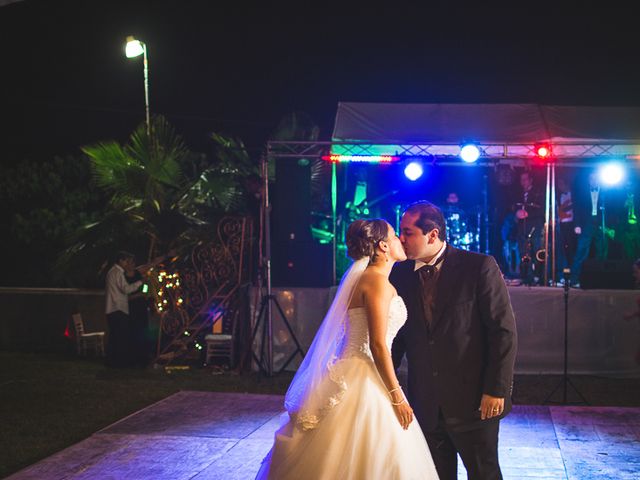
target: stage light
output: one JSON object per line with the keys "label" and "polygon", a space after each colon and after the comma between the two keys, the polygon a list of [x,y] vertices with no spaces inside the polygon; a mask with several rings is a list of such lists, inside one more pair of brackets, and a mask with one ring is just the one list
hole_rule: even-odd
{"label": "stage light", "polygon": [[330,155],[324,156],[321,158],[326,161],[337,163],[348,162],[357,162],[380,163],[389,163],[397,160],[400,158],[398,156],[386,155],[341,155],[334,154]]}
{"label": "stage light", "polygon": [[536,156],[542,159],[545,159],[551,157],[552,153],[551,145],[547,143],[540,143],[534,145],[534,151]]}
{"label": "stage light", "polygon": [[464,162],[469,163],[473,163],[477,161],[480,155],[480,149],[476,145],[472,144],[466,144],[461,148],[460,153],[460,157]]}
{"label": "stage light", "polygon": [[412,161],[406,166],[404,170],[404,174],[409,180],[414,181],[420,178],[423,174],[423,167],[420,161]]}
{"label": "stage light", "polygon": [[613,186],[617,185],[622,182],[625,176],[625,170],[622,164],[616,162],[612,162],[601,166],[599,169],[598,174],[600,181],[606,186]]}

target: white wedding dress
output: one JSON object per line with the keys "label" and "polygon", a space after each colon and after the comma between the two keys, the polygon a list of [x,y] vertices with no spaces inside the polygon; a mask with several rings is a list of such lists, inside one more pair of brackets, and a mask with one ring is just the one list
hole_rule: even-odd
{"label": "white wedding dress", "polygon": [[[390,397],[374,363],[369,346],[368,324],[364,308],[353,308],[348,311],[345,344],[339,359],[331,366],[331,380],[341,384],[343,390],[339,399],[326,415],[312,428],[306,430],[289,420],[276,432],[274,446],[262,463],[256,479],[291,480],[340,480],[344,479],[363,480],[389,480],[438,479],[437,474],[424,436],[416,420],[405,430],[401,427],[391,403]],[[389,350],[393,339],[407,318],[406,306],[400,296],[396,296],[391,300],[388,328],[386,339]]]}

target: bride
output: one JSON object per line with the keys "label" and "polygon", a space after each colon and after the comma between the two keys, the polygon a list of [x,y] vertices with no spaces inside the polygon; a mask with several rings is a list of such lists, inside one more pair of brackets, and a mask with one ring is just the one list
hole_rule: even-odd
{"label": "bride", "polygon": [[394,263],[407,259],[402,246],[394,230],[385,220],[357,220],[349,226],[346,239],[349,255],[355,261],[344,275],[334,300],[285,396],[288,421],[276,432],[274,445],[264,460],[256,479],[287,479],[438,479],[426,441],[395,375],[390,350],[392,340],[406,320],[407,312],[403,300],[397,295],[388,278]]}

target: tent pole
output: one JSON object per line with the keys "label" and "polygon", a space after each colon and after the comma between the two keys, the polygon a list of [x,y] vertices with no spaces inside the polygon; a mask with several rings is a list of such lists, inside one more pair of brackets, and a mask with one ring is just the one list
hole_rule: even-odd
{"label": "tent pole", "polygon": [[556,284],[556,214],[556,166],[554,161],[551,167],[551,236],[550,257],[551,261],[552,281],[552,285],[555,286]]}
{"label": "tent pole", "polygon": [[548,277],[549,255],[549,237],[550,215],[550,198],[551,190],[550,186],[551,176],[551,164],[547,162],[546,181],[545,210],[544,239],[544,286],[548,286]]}
{"label": "tent pole", "polygon": [[336,286],[336,281],[337,241],[337,163],[332,161],[331,197],[332,207],[332,229],[333,227],[332,235],[332,284]]}

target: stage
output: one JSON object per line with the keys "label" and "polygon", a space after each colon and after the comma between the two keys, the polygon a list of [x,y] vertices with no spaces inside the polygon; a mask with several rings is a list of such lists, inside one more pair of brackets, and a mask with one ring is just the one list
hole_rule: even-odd
{"label": "stage", "polygon": [[[8,477],[12,480],[68,479],[123,478],[160,480],[253,479],[263,458],[269,451],[283,412],[281,396],[182,391],[125,418],[82,441]],[[640,476],[640,408],[532,406],[516,405],[510,415],[501,423],[500,440],[500,460],[505,479],[520,480],[525,478],[582,480],[597,479],[633,480]],[[466,473],[461,466],[459,478],[466,478]]]}
{"label": "stage", "polygon": [[[568,299],[568,373],[626,377],[640,377],[640,367],[634,359],[640,342],[640,319],[624,320],[624,314],[638,310],[636,300],[640,292],[632,290],[592,290],[570,289]],[[564,288],[516,286],[508,288],[516,318],[518,337],[518,352],[516,362],[516,373],[527,374],[555,374],[563,372],[564,344]],[[298,340],[306,351],[335,293],[335,289],[309,288],[274,288],[273,292],[284,312]],[[295,346],[276,308],[273,312],[274,342],[274,369],[278,370],[295,350]],[[301,358],[298,354],[287,369],[295,369]]]}

